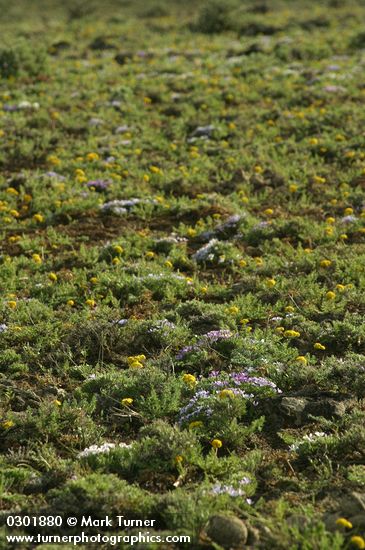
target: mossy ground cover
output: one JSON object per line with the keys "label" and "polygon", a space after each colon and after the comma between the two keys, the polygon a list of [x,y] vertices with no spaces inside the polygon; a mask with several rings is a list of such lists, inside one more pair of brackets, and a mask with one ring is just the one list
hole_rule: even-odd
{"label": "mossy ground cover", "polygon": [[[72,2],[2,4],[0,58],[0,202],[1,244],[0,271],[1,515],[15,514],[112,515],[156,520],[155,532],[191,535],[190,548],[220,547],[209,519],[218,513],[242,519],[248,528],[247,546],[269,549],[344,549],[365,547],[365,362],[364,358],[365,162],[365,4],[351,1],[299,2],[121,2],[112,3]],[[187,546],[160,544],[149,548],[178,548]]]}

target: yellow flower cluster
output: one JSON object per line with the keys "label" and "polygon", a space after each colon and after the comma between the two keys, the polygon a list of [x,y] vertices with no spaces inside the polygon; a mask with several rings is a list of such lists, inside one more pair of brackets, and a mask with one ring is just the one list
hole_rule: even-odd
{"label": "yellow flower cluster", "polygon": [[186,373],[187,374],[184,374],[182,378],[184,383],[188,385],[190,388],[194,387],[197,383],[196,377],[194,375]]}
{"label": "yellow flower cluster", "polygon": [[228,389],[224,389],[219,392],[218,397],[221,399],[230,398],[234,398],[235,396],[233,390]]}
{"label": "yellow flower cluster", "polygon": [[191,429],[198,428],[203,426],[203,422],[201,421],[193,421],[189,423],[189,429]]}
{"label": "yellow flower cluster", "polygon": [[146,356],[142,354],[134,356],[129,356],[127,359],[128,364],[130,368],[132,368],[137,369],[145,367],[144,362],[146,360]]}
{"label": "yellow flower cluster", "polygon": [[132,405],[133,402],[133,398],[124,398],[121,400],[121,404],[124,406],[128,406]]}
{"label": "yellow flower cluster", "polygon": [[293,330],[285,330],[283,333],[284,336],[290,338],[295,338],[300,336],[300,332]]}

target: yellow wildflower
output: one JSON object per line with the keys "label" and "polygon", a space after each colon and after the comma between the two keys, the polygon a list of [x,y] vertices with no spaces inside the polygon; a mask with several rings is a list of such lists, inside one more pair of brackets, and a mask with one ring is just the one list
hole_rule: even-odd
{"label": "yellow wildflower", "polygon": [[8,239],[10,243],[15,243],[22,239],[21,238],[19,235],[12,235],[11,237],[10,235]]}
{"label": "yellow wildflower", "polygon": [[223,444],[221,440],[219,439],[214,439],[211,441],[211,445],[214,449],[218,450],[217,449],[221,448]]}
{"label": "yellow wildflower", "polygon": [[336,520],[336,525],[344,527],[350,529],[352,529],[353,525],[352,527],[351,521],[350,523],[346,518],[341,517]]}
{"label": "yellow wildflower", "polygon": [[320,266],[324,268],[328,268],[332,264],[331,260],[325,259],[324,259],[320,261]]}
{"label": "yellow wildflower", "polygon": [[203,422],[201,421],[193,421],[189,423],[189,429],[191,429],[198,428],[203,426]]}
{"label": "yellow wildflower", "polygon": [[195,376],[191,374],[185,373],[182,378],[184,382],[185,383],[191,387],[193,387],[196,385],[197,381]]}
{"label": "yellow wildflower", "polygon": [[55,155],[49,155],[47,158],[48,163],[54,166],[57,166],[61,164],[61,160]]}
{"label": "yellow wildflower", "polygon": [[97,153],[93,152],[86,154],[86,159],[89,161],[95,161],[99,160],[99,155]]}
{"label": "yellow wildflower", "polygon": [[142,354],[134,356],[129,356],[127,359],[128,364],[130,368],[143,368],[144,366],[143,362],[146,360],[146,356]]}
{"label": "yellow wildflower", "polygon": [[139,368],[143,368],[145,366],[139,361],[136,360],[130,363],[129,364],[130,368],[139,369]]}
{"label": "yellow wildflower", "polygon": [[314,345],[314,349],[321,350],[325,350],[326,348],[325,346],[318,342],[317,341]]}
{"label": "yellow wildflower", "polygon": [[132,405],[133,402],[133,398],[124,398],[121,400],[121,404],[124,406],[128,406]]}
{"label": "yellow wildflower", "polygon": [[119,245],[115,245],[113,248],[114,252],[119,255],[123,253],[124,249]]}
{"label": "yellow wildflower", "polygon": [[363,537],[356,535],[355,535],[350,538],[350,542],[359,549],[361,550],[365,549],[365,540]]}
{"label": "yellow wildflower", "polygon": [[220,391],[218,395],[220,399],[229,398],[234,398],[235,396],[234,392],[232,390],[228,389],[224,389]]}
{"label": "yellow wildflower", "polygon": [[299,335],[301,334],[297,331],[293,330],[285,330],[283,334],[286,337],[293,338],[301,336]]}
{"label": "yellow wildflower", "polygon": [[7,421],[3,421],[1,425],[4,430],[7,430],[13,427],[14,426],[14,422],[11,420],[5,420]]}
{"label": "yellow wildflower", "polygon": [[40,255],[36,253],[32,254],[33,261],[38,264],[42,263],[42,259]]}

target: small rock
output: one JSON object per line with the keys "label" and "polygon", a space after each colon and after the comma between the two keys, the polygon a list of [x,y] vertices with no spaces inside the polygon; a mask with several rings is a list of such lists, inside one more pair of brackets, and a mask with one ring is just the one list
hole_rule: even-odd
{"label": "small rock", "polygon": [[99,118],[94,117],[89,119],[89,125],[92,126],[100,126],[104,124],[104,120],[103,120]]}
{"label": "small rock", "polygon": [[311,416],[319,417],[320,416],[329,419],[341,418],[355,404],[355,399],[348,395],[334,392],[302,390],[297,392],[290,392],[271,398],[266,398],[262,400],[260,405],[267,417],[267,423],[277,428],[288,426],[301,426],[306,424],[312,422]]}
{"label": "small rock", "polygon": [[230,549],[233,548],[237,550],[244,549],[248,538],[248,529],[245,523],[237,517],[220,514],[216,514],[210,518],[201,535],[201,539],[204,541],[210,541],[220,545],[224,548]]}
{"label": "small rock", "polygon": [[195,129],[191,135],[192,138],[201,137],[211,137],[215,129],[214,125],[208,125],[206,126],[199,126]]}

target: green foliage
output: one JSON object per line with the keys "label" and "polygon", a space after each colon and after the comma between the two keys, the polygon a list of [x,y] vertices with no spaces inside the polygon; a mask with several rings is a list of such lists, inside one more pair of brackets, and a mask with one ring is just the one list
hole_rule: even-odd
{"label": "green foliage", "polygon": [[201,9],[196,25],[196,29],[200,32],[208,34],[219,33],[225,31],[234,29],[234,20],[232,16],[232,7],[234,6],[234,2],[223,2],[219,0],[208,0]]}
{"label": "green foliage", "polygon": [[94,519],[102,519],[109,515],[122,515],[126,518],[136,519],[141,518],[145,519],[151,515],[154,505],[154,498],[146,492],[119,479],[114,474],[100,474],[96,473],[67,483],[63,488],[50,491],[48,497],[48,513],[55,515],[59,514],[72,515],[78,517],[90,515]]}
{"label": "green foliage", "polygon": [[46,72],[46,52],[44,48],[23,41],[11,47],[3,47],[0,51],[0,78],[7,79],[11,77],[17,77],[20,75],[26,75],[32,77],[37,77]]}
{"label": "green foliage", "polygon": [[350,536],[364,536],[362,518],[353,520],[353,530],[339,529],[336,516],[347,516],[341,500],[343,493],[363,494],[365,443],[363,402],[365,394],[364,269],[364,87],[362,66],[364,4],[350,0],[283,2],[221,1],[181,2],[128,0],[0,2],[1,37],[0,52],[0,289],[0,471],[1,507],[6,513],[92,515],[124,514],[158,519],[157,534],[190,534],[192,549],[204,546],[202,531],[212,514],[226,512],[243,520],[249,531],[247,547],[350,550]]}

